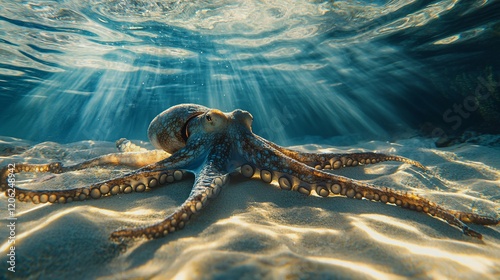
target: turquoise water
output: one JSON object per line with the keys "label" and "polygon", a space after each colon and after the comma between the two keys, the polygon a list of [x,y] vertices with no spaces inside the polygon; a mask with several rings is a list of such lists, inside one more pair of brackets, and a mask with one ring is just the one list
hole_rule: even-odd
{"label": "turquoise water", "polygon": [[[289,144],[301,136],[326,137],[350,134],[382,139],[387,139],[411,129],[423,129],[426,134],[454,133],[497,119],[500,99],[496,83],[500,80],[498,47],[500,40],[499,1],[233,1],[182,1],[112,0],[22,1],[0,0],[0,70],[1,134],[30,140],[67,142],[88,139],[113,141],[119,138],[146,139],[146,128],[154,116],[170,106],[186,102],[198,103],[228,111],[238,108],[249,110],[255,117],[254,132],[282,144]],[[479,105],[472,100],[464,114],[454,109],[455,104],[461,105],[479,88],[480,95],[496,91],[496,97],[488,97]],[[485,128],[497,127],[498,122]]]}
{"label": "turquoise water", "polygon": [[[500,128],[500,1],[486,0],[298,1],[290,0],[244,1],[62,0],[44,1],[0,0],[0,168],[16,162],[43,163],[61,161],[65,166],[117,151],[114,142],[123,136],[148,149],[146,129],[155,116],[170,106],[190,102],[229,111],[239,108],[252,112],[254,132],[277,143],[303,151],[340,153],[370,151],[395,154],[418,160],[429,168],[424,172],[400,163],[385,163],[339,172],[343,176],[405,192],[413,192],[447,208],[494,216],[500,214],[500,154],[498,133]],[[444,222],[416,212],[369,201],[334,198],[305,197],[295,192],[285,192],[259,181],[235,176],[219,198],[182,231],[154,241],[139,240],[119,245],[109,240],[110,233],[120,228],[153,224],[175,210],[190,194],[193,178],[154,191],[62,205],[16,203],[16,274],[7,271],[10,248],[6,197],[0,200],[0,261],[4,264],[0,279],[265,279],[497,279],[500,274],[500,227],[471,225],[485,236],[483,241],[471,239]],[[21,187],[36,190],[74,188],[121,176],[131,170],[113,166],[46,176],[20,173],[15,182]]]}

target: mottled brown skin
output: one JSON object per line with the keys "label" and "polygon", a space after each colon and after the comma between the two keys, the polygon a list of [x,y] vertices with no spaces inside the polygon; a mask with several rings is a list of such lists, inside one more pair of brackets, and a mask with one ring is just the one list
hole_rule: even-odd
{"label": "mottled brown skin", "polygon": [[65,203],[78,200],[97,199],[102,197],[150,190],[169,183],[183,179],[187,171],[195,174],[195,182],[191,193],[185,202],[162,222],[146,227],[117,230],[110,235],[113,240],[134,237],[158,238],[183,228],[192,216],[202,210],[207,204],[208,200],[215,197],[226,183],[231,172],[238,171],[245,177],[260,179],[267,183],[274,183],[284,190],[294,190],[306,195],[315,194],[322,197],[340,195],[352,198],[372,200],[391,204],[425,213],[444,220],[462,230],[464,234],[482,239],[481,234],[468,227],[464,222],[486,225],[498,225],[500,220],[471,213],[449,210],[413,194],[394,190],[365,183],[323,171],[327,169],[336,169],[378,163],[384,161],[398,161],[426,169],[420,163],[403,157],[376,153],[358,153],[344,154],[322,153],[303,153],[285,148],[253,134],[251,127],[253,118],[248,112],[240,110],[227,113],[193,104],[182,104],[171,108],[158,115],[151,123],[148,130],[149,139],[158,150],[148,151],[132,144],[128,140],[120,139],[117,144],[121,153],[109,154],[71,166],[64,166],[59,162],[47,164],[16,164],[14,168],[5,167],[0,174],[0,186],[2,191],[8,192],[7,175],[22,172],[39,172],[62,173],[101,165],[123,165],[140,168],[121,177],[96,183],[88,186],[66,190],[29,190],[15,187],[15,195],[18,200],[36,203]]}

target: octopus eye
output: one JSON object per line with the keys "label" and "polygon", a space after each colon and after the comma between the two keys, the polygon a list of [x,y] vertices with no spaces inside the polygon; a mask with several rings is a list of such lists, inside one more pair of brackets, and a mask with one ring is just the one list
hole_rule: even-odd
{"label": "octopus eye", "polygon": [[207,114],[206,117],[207,121],[211,122],[212,120],[211,116]]}

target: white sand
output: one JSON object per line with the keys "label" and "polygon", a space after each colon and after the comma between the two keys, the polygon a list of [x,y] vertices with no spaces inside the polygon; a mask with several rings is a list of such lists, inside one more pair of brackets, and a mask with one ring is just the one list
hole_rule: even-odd
{"label": "white sand", "polygon": [[[485,236],[482,241],[462,235],[459,230],[424,214],[383,204],[340,197],[330,198],[306,197],[296,192],[283,191],[258,181],[249,181],[234,177],[215,201],[181,231],[158,240],[132,242],[124,253],[108,238],[110,233],[120,227],[151,224],[161,220],[187,198],[193,181],[189,179],[148,193],[138,193],[62,205],[17,203],[16,254],[16,274],[7,271],[7,203],[4,194],[0,202],[0,237],[2,270],[0,277],[61,279],[65,278],[84,279],[99,277],[103,279],[129,278],[184,279],[294,279],[319,278],[394,279],[411,278],[500,279],[500,227],[471,226]],[[429,139],[408,139],[395,143],[367,142],[337,149],[327,145],[305,145],[297,148],[310,151],[330,151],[341,152],[374,151],[398,154],[418,160],[431,169],[427,174],[406,164],[386,163],[342,170],[339,174],[380,185],[416,192],[448,208],[477,212],[494,216],[500,214],[500,148],[466,144],[437,150]],[[19,154],[0,156],[0,167],[15,162],[40,163],[61,160],[68,164],[114,151],[114,143],[89,141],[70,144],[42,143],[35,146],[26,141],[4,137],[0,141],[0,151],[11,154],[13,148],[21,146],[28,148]],[[122,174],[127,169],[115,168],[93,168],[85,171],[59,175],[41,183],[23,185],[33,189],[69,188]],[[17,177],[20,185],[24,179],[33,177]]]}

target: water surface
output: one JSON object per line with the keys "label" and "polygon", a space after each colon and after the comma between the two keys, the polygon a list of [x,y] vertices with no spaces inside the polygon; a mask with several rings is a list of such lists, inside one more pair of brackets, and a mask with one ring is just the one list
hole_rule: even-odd
{"label": "water surface", "polygon": [[[283,144],[294,143],[292,139],[306,135],[321,137],[350,134],[383,139],[405,132],[407,128],[419,129],[426,123],[428,133],[438,128],[450,133],[463,130],[472,124],[495,122],[499,114],[495,106],[500,100],[496,83],[500,82],[498,52],[500,30],[498,1],[464,1],[450,0],[432,1],[404,0],[382,1],[178,1],[116,0],[16,1],[0,0],[0,99],[2,104],[0,129],[2,134],[36,141],[115,140],[121,137],[145,140],[147,125],[156,114],[175,104],[186,102],[198,103],[228,111],[238,108],[250,110],[255,118],[255,132]],[[497,94],[477,105],[471,103],[465,115],[453,110],[455,104],[461,105],[473,92]]]}
{"label": "water surface", "polygon": [[[122,137],[145,140],[148,123],[167,107],[190,101],[226,111],[242,108],[253,113],[255,133],[283,145],[301,144],[295,148],[315,152],[347,152],[374,151],[397,154],[419,160],[430,169],[425,173],[408,165],[385,163],[347,170],[340,174],[369,183],[417,193],[447,208],[499,216],[500,153],[498,136],[473,134],[476,142],[436,149],[434,140],[445,135],[458,135],[467,130],[494,133],[500,128],[500,57],[500,1],[487,0],[298,1],[290,0],[191,1],[155,0],[60,0],[46,1],[0,0],[0,167],[17,162],[42,163],[60,161],[67,165],[116,151],[114,141]],[[6,271],[7,231],[5,215],[8,200],[0,198],[0,260],[3,264],[0,277],[64,278],[231,279],[245,278],[274,279],[340,278],[373,279],[435,278],[498,279],[500,272],[500,227],[471,226],[485,236],[483,241],[472,239],[442,221],[422,214],[379,203],[337,197],[322,199],[283,191],[263,183],[234,178],[215,201],[183,230],[159,240],[130,242],[126,250],[109,240],[109,234],[118,228],[148,225],[162,220],[186,199],[194,182],[190,179],[154,191],[61,205],[17,203],[17,274]],[[118,176],[128,171],[115,166],[61,174],[50,178],[19,173],[18,184],[33,189],[67,189]]]}

